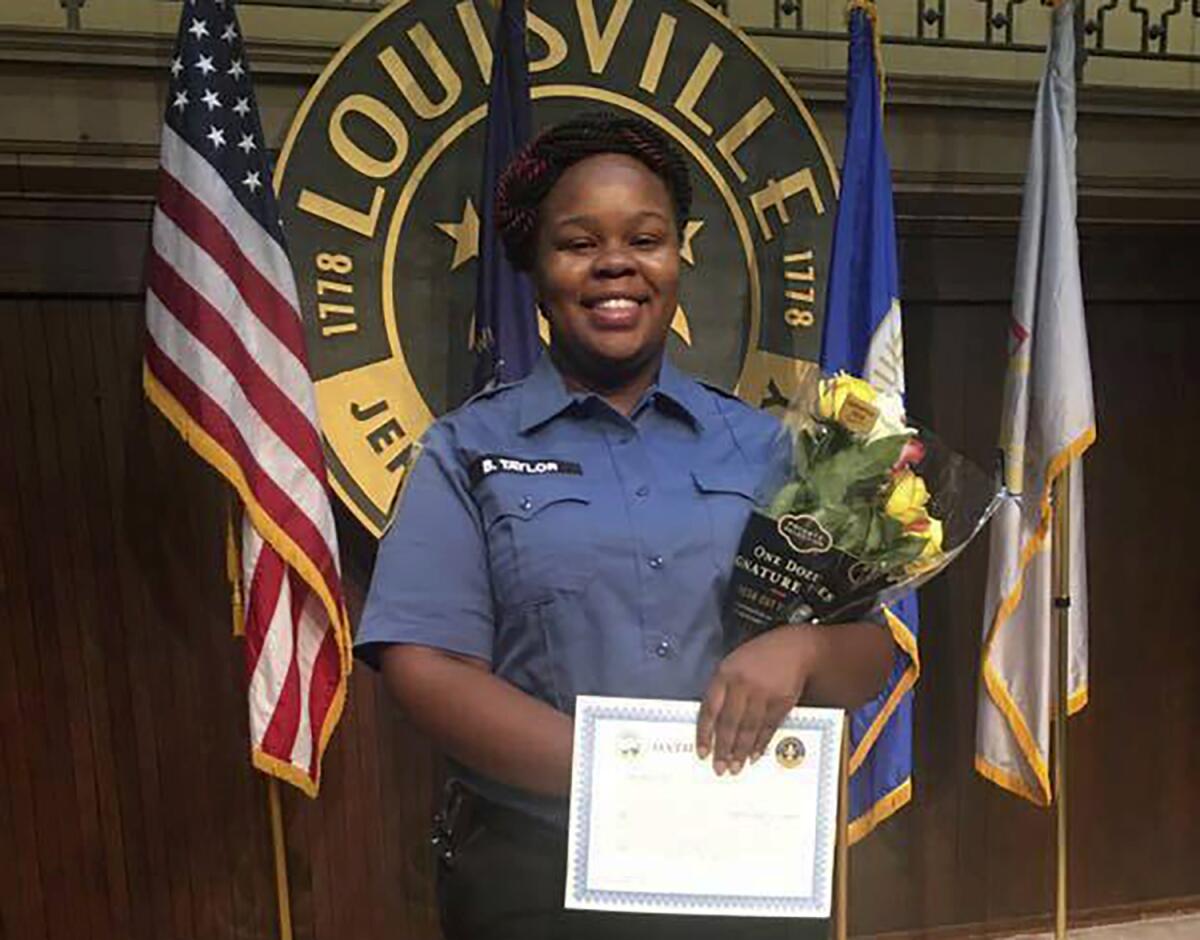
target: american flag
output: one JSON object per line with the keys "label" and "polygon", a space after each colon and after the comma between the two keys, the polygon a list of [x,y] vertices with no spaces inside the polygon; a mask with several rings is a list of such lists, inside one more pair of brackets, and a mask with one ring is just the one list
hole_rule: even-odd
{"label": "american flag", "polygon": [[244,600],[234,611],[245,637],[252,761],[257,767],[292,783],[312,796],[318,791],[322,755],[342,710],[350,664],[348,624],[341,589],[337,542],[295,282],[270,181],[270,169],[238,21],[229,0],[187,0],[173,55],[162,139],[159,184],[148,264],[144,384],[146,393],[192,447],[231,483],[243,503],[240,562],[232,574]]}

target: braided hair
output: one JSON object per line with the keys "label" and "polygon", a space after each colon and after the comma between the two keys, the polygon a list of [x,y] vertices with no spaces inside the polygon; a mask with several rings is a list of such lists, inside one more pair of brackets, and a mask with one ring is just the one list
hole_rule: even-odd
{"label": "braided hair", "polygon": [[527,271],[532,268],[540,205],[565,171],[574,164],[591,156],[603,154],[621,154],[637,159],[663,180],[672,199],[676,224],[681,232],[687,219],[692,199],[692,186],[685,161],[669,138],[650,122],[637,116],[602,111],[586,113],[548,128],[533,139],[514,156],[499,178],[496,196],[496,223],[511,263],[519,270]]}

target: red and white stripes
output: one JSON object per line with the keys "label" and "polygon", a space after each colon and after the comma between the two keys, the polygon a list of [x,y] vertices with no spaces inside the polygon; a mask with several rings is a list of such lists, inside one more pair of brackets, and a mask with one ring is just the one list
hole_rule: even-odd
{"label": "red and white stripes", "polygon": [[319,783],[321,754],[341,710],[349,664],[349,634],[342,597],[336,533],[327,491],[313,386],[308,369],[292,268],[282,247],[241,204],[221,175],[176,132],[164,126],[159,194],[147,273],[146,391],[194,448],[231,481],[245,506],[242,547],[245,624],[251,738],[255,764],[315,794]]}

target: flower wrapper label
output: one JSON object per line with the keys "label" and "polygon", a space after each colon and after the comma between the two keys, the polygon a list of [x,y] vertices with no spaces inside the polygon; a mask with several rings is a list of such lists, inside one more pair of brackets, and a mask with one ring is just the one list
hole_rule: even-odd
{"label": "flower wrapper label", "polygon": [[835,614],[844,617],[868,611],[879,591],[890,585],[889,579],[859,562],[853,556],[833,547],[830,535],[813,516],[786,515],[776,519],[757,511],[751,514],[734,560],[725,613],[726,646],[730,649],[758,634],[782,624],[825,620]]}
{"label": "flower wrapper label", "polygon": [[880,413],[878,408],[851,393],[846,398],[837,416],[837,420],[850,431],[861,434],[868,434],[875,425]]}

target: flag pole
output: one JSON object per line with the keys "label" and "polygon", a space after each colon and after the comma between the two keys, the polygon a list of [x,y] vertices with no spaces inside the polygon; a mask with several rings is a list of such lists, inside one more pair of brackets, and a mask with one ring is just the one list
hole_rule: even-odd
{"label": "flag pole", "polygon": [[834,902],[835,906],[834,923],[834,940],[848,940],[848,899],[849,881],[848,874],[849,852],[849,779],[850,739],[850,717],[847,712],[844,719],[839,766],[839,790],[836,843]]}
{"label": "flag pole", "polygon": [[284,834],[278,778],[268,775],[268,798],[274,859],[274,866],[280,936],[280,940],[293,940],[289,887]]}
{"label": "flag pole", "polygon": [[1056,877],[1055,940],[1064,940],[1067,936],[1068,883],[1067,820],[1067,729],[1069,686],[1069,633],[1071,548],[1070,541],[1070,482],[1071,468],[1069,462],[1054,483],[1054,511],[1052,537],[1053,577],[1053,607],[1057,644],[1056,667],[1056,706],[1054,728],[1054,792],[1056,807]]}

